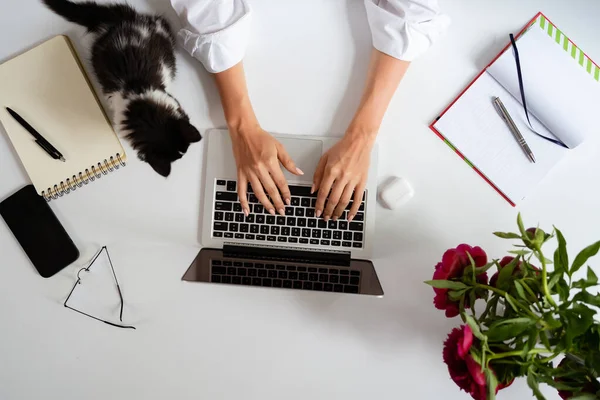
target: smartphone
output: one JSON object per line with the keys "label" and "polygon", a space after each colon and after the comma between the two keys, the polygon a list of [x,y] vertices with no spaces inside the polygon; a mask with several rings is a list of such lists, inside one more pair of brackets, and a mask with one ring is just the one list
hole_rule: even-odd
{"label": "smartphone", "polygon": [[79,251],[68,234],[47,203],[45,199],[38,194],[33,185],[28,185],[0,203],[0,214],[36,269],[42,277],[48,278],[54,275],[70,264],[77,260],[79,256]]}

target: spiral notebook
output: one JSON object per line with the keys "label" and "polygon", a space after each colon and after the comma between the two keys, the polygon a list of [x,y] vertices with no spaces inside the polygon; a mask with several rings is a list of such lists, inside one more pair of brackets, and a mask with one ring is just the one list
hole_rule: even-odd
{"label": "spiral notebook", "polygon": [[[48,200],[57,198],[89,183],[125,165],[126,157],[124,150],[107,117],[90,83],[70,41],[67,36],[57,36],[26,52],[0,65],[0,119],[37,192]],[[66,162],[54,160],[37,145],[33,137],[7,113],[5,106],[13,109],[64,155]]]}
{"label": "spiral notebook", "polygon": [[[558,139],[570,149],[575,148],[597,133],[597,109],[600,102],[600,68],[555,25],[543,13],[538,13],[517,36],[516,44],[519,52],[527,106],[533,130],[529,124],[522,103],[514,52],[509,45],[485,68],[429,127],[434,131],[513,206],[524,199],[567,154],[568,150],[538,136],[535,132],[551,139]],[[492,99],[495,95],[501,99],[535,156],[537,162],[531,163],[492,104]]]}

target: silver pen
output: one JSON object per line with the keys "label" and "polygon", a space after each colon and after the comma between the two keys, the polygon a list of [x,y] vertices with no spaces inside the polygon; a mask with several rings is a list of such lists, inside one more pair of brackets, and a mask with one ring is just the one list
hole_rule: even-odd
{"label": "silver pen", "polygon": [[535,158],[531,150],[508,112],[499,98],[500,97],[494,97],[493,102],[496,109],[503,120],[505,121],[511,132],[527,156],[530,161],[534,163],[536,162]]}

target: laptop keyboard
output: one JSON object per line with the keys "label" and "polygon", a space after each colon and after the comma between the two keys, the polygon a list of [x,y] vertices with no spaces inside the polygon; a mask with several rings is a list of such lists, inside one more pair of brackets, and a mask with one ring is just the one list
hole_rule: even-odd
{"label": "laptop keyboard", "polygon": [[285,207],[285,216],[278,215],[272,216],[260,203],[249,186],[247,195],[250,209],[250,215],[246,217],[238,200],[236,181],[217,179],[215,201],[213,207],[213,225],[212,238],[234,239],[238,241],[263,242],[282,245],[293,244],[339,248],[347,250],[353,249],[360,249],[364,247],[365,195],[364,193],[358,212],[352,222],[347,222],[347,214],[354,202],[350,202],[340,218],[336,221],[330,220],[326,222],[323,218],[315,218],[315,209],[317,194],[310,194],[310,187],[304,186],[289,185],[291,196],[291,205]]}
{"label": "laptop keyboard", "polygon": [[276,264],[259,262],[244,262],[232,260],[211,260],[211,282],[216,283],[295,289],[317,291],[352,293],[359,293],[361,278],[360,271],[341,267],[336,268],[319,266],[300,266]]}

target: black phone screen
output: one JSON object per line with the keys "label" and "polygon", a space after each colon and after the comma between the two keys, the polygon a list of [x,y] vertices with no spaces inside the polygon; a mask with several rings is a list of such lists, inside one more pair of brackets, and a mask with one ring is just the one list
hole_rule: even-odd
{"label": "black phone screen", "polygon": [[38,195],[33,185],[28,185],[0,203],[0,214],[27,255],[41,276],[47,278],[52,276],[76,260],[79,256],[79,251],[44,198]]}

